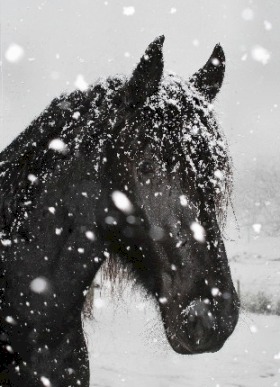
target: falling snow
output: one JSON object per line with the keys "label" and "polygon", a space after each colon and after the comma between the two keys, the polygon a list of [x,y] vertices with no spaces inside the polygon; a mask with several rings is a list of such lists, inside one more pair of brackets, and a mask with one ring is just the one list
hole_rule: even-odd
{"label": "falling snow", "polygon": [[205,231],[203,227],[198,223],[197,222],[193,222],[190,227],[191,231],[193,232],[193,236],[195,240],[202,243],[205,242]]}
{"label": "falling snow", "polygon": [[251,8],[247,8],[243,10],[242,13],[242,18],[246,21],[250,21],[254,19],[254,13],[252,9]]}
{"label": "falling snow", "polygon": [[253,325],[250,326],[250,331],[253,333],[257,333],[258,331],[258,330],[257,326]]}
{"label": "falling snow", "polygon": [[215,297],[219,295],[220,293],[220,292],[218,288],[212,288],[211,291],[212,296]]}
{"label": "falling snow", "polygon": [[180,195],[180,199],[179,197],[180,201],[180,204],[185,207],[188,206],[188,200],[186,196],[184,195]]}
{"label": "falling snow", "polygon": [[1,242],[3,246],[10,246],[11,244],[12,243],[10,239],[1,239]]}
{"label": "falling snow", "polygon": [[88,89],[88,84],[85,80],[83,75],[79,74],[79,76],[78,74],[74,83],[75,87],[81,91],[84,91]]}
{"label": "falling snow", "polygon": [[16,323],[15,319],[11,316],[7,316],[5,319],[5,321],[9,323],[9,324],[16,325]]}
{"label": "falling snow", "polygon": [[127,7],[123,7],[123,14],[126,16],[132,16],[135,12],[135,8],[133,6],[129,6]]}
{"label": "falling snow", "polygon": [[43,376],[41,377],[40,378],[40,379],[42,383],[45,387],[51,387],[51,383],[49,379],[44,376]]}
{"label": "falling snow", "polygon": [[80,116],[80,112],[74,112],[72,116],[74,119],[78,120]]}
{"label": "falling snow", "polygon": [[58,152],[63,153],[67,150],[67,147],[65,143],[61,139],[57,138],[50,141],[49,145],[49,149],[52,149]]}
{"label": "falling snow", "polygon": [[93,241],[97,238],[95,238],[95,234],[91,231],[86,231],[85,234],[88,239],[92,241]]}
{"label": "falling snow", "polygon": [[264,22],[264,26],[265,30],[270,31],[272,28],[272,23],[266,20]]}
{"label": "falling snow", "polygon": [[27,179],[28,177],[28,179],[31,183],[35,183],[36,182],[38,178],[33,174],[28,174]]}
{"label": "falling snow", "polygon": [[268,64],[271,58],[271,56],[268,50],[261,46],[256,46],[252,49],[251,53],[252,57],[255,61],[262,63],[264,65]]}
{"label": "falling snow", "polygon": [[57,235],[61,235],[63,229],[61,228],[56,228],[55,231],[56,236]]}
{"label": "falling snow", "polygon": [[257,223],[255,224],[253,224],[252,227],[255,233],[259,234],[261,231],[262,225]]}
{"label": "falling snow", "polygon": [[119,191],[114,191],[112,194],[112,199],[114,203],[117,208],[125,213],[129,213],[133,212],[133,205],[125,194]]}
{"label": "falling snow", "polygon": [[45,278],[41,277],[38,277],[33,280],[32,280],[30,284],[30,288],[33,292],[37,293],[41,293],[45,292],[48,288],[48,282]]}
{"label": "falling snow", "polygon": [[8,62],[12,63],[16,63],[20,61],[24,56],[24,48],[17,44],[11,44],[8,48],[5,53],[5,57]]}

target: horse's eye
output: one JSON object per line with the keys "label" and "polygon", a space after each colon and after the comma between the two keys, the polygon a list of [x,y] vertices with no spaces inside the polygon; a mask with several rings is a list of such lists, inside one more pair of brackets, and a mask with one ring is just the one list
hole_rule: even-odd
{"label": "horse's eye", "polygon": [[139,168],[140,172],[144,174],[148,174],[153,172],[154,170],[154,168],[152,162],[148,161],[144,161],[140,163]]}

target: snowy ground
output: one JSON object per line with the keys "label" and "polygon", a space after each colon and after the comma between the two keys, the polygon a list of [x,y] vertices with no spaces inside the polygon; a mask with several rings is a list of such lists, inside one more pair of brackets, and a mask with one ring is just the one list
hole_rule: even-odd
{"label": "snowy ground", "polygon": [[227,242],[226,245],[231,267],[232,275],[234,282],[240,281],[241,289],[241,295],[246,296],[249,294],[255,294],[262,291],[274,304],[278,301],[280,301],[280,238],[265,237],[267,238],[258,237],[254,238],[252,237],[248,240],[239,240],[232,242]]}
{"label": "snowy ground", "polygon": [[[175,387],[179,386],[194,387],[255,387],[280,386],[280,316],[267,316],[242,313],[238,327],[219,353],[191,356],[184,356],[176,354],[169,346],[165,338],[160,319],[152,302],[146,300],[138,293],[132,292],[128,289],[120,300],[112,299],[105,288],[102,292],[96,291],[95,298],[94,321],[85,321],[85,327],[90,352],[91,374],[91,387],[117,387],[122,386],[143,387]],[[275,290],[279,292],[280,276],[280,262],[277,256],[278,241],[268,240],[260,242],[252,239],[249,243],[245,242],[234,249],[229,246],[228,250],[233,262],[233,271],[234,277],[240,279],[242,288],[247,291],[256,291],[266,285],[270,293]]]}

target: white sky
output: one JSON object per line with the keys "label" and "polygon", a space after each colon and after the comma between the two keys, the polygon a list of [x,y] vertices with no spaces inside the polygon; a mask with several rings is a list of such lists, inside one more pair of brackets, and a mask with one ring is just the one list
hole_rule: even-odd
{"label": "white sky", "polygon": [[[1,0],[1,38],[2,58],[0,147],[4,148],[18,134],[48,105],[52,98],[64,91],[72,91],[78,75],[82,74],[87,83],[94,83],[98,77],[122,73],[129,74],[149,43],[158,35],[165,34],[166,38],[164,47],[165,67],[187,78],[206,62],[215,44],[219,42],[223,45],[227,59],[227,66],[225,83],[216,103],[216,109],[224,130],[230,143],[231,152],[238,172],[251,167],[255,158],[268,161],[279,159],[280,137],[279,133],[280,83],[279,70],[280,2],[271,0],[248,1],[244,0],[124,0],[78,0],[43,1]],[[11,44],[17,44],[24,49],[24,54],[14,63],[6,60],[5,55]],[[135,13],[131,12],[127,7],[134,7]]]}

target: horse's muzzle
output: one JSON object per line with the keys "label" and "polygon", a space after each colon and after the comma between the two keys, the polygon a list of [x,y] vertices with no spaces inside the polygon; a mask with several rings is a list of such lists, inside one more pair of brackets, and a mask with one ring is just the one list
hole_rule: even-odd
{"label": "horse's muzzle", "polygon": [[207,352],[216,352],[221,349],[227,339],[233,331],[237,323],[239,314],[239,302],[236,294],[233,294],[234,299],[222,299],[214,304],[211,302],[208,303],[199,299],[193,301],[189,303],[188,307],[182,310],[180,314],[174,317],[174,309],[172,319],[170,315],[171,309],[167,313],[162,310],[163,320],[168,340],[175,351],[182,354],[197,354]]}

